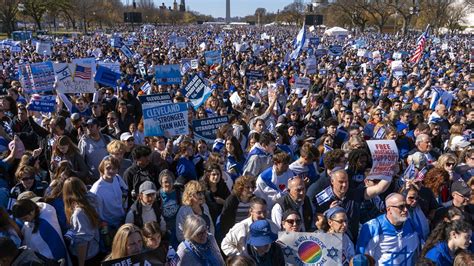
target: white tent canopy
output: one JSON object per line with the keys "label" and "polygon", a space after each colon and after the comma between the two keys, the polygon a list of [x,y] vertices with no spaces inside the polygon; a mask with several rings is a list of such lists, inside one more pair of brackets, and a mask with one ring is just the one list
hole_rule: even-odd
{"label": "white tent canopy", "polygon": [[332,36],[338,36],[342,35],[345,36],[349,35],[349,31],[343,28],[339,27],[332,27],[334,28],[327,29],[324,33],[325,35]]}

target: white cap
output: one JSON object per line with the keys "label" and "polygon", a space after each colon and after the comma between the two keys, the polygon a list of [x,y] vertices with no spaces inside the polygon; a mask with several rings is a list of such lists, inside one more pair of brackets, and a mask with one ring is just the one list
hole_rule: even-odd
{"label": "white cap", "polygon": [[133,138],[133,135],[131,133],[127,132],[123,133],[122,133],[120,137],[120,140],[123,141],[127,141],[128,139]]}
{"label": "white cap", "polygon": [[456,136],[452,138],[450,149],[453,151],[457,151],[460,147],[461,149],[466,147],[470,145],[471,143],[468,141],[462,136]]}

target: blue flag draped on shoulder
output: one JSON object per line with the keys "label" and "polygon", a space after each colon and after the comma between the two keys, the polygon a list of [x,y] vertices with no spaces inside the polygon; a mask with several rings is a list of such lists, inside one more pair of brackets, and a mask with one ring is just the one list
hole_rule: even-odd
{"label": "blue flag draped on shoulder", "polygon": [[293,60],[297,58],[300,54],[306,40],[306,36],[305,25],[304,23],[296,38],[296,41],[294,45],[294,49],[290,56],[291,59]]}

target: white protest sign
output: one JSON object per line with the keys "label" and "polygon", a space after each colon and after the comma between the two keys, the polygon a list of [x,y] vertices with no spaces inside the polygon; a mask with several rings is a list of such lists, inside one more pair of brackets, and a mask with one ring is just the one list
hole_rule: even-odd
{"label": "white protest sign", "polygon": [[306,68],[306,73],[309,74],[316,74],[317,68],[317,62],[315,57],[313,56],[311,57],[310,57],[305,60]]}
{"label": "white protest sign", "polygon": [[56,80],[56,88],[57,92],[62,93],[92,93],[96,92],[94,85],[94,76],[96,72],[96,67],[95,58],[82,58],[80,59],[74,59],[72,63],[54,63],[53,66],[55,74]]}
{"label": "white protest sign", "polygon": [[190,62],[191,68],[193,69],[197,69],[199,66],[199,60],[197,59],[192,59]]}
{"label": "white protest sign", "polygon": [[393,59],[398,60],[400,60],[402,58],[402,54],[399,52],[394,52],[393,55]]}
{"label": "white protest sign", "polygon": [[289,233],[283,232],[279,232],[279,236],[277,241],[283,250],[286,265],[318,265],[331,266],[342,265],[344,255],[342,249],[344,239],[341,234],[317,233],[305,233],[295,232]]}
{"label": "white protest sign", "polygon": [[311,85],[311,80],[309,78],[303,77],[295,77],[294,88],[297,89],[309,89]]}
{"label": "white protest sign", "polygon": [[357,54],[357,56],[362,57],[367,57],[368,55],[368,51],[365,49],[358,49]]}
{"label": "white protest sign", "polygon": [[36,53],[38,53],[40,55],[44,55],[51,56],[52,53],[51,48],[51,44],[49,43],[41,42],[37,42],[36,45]]}
{"label": "white protest sign", "polygon": [[240,106],[242,104],[242,100],[238,94],[238,92],[234,92],[230,97],[229,99],[231,102],[233,106]]}
{"label": "white protest sign", "polygon": [[394,140],[368,140],[367,143],[371,153],[372,159],[372,167],[369,174],[367,176],[368,179],[376,179],[391,180],[391,179],[395,173],[394,169],[398,162],[398,150],[396,144]]}

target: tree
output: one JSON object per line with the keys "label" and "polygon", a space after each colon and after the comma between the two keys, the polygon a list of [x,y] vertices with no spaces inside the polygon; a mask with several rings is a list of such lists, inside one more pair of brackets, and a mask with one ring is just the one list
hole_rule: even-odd
{"label": "tree", "polygon": [[372,1],[355,1],[357,6],[367,12],[369,17],[370,17],[380,33],[384,30],[383,29],[391,15],[394,13],[393,9],[387,5],[386,1],[382,0],[374,0]]}
{"label": "tree", "polygon": [[410,23],[413,16],[414,15],[418,13],[418,6],[414,6],[414,4],[413,0],[399,0],[395,1],[388,1],[388,3],[387,3],[389,7],[393,8],[397,15],[399,15],[402,19],[402,32],[405,36],[408,32],[408,27]]}
{"label": "tree", "polygon": [[465,15],[466,17],[468,7],[464,5],[457,5],[450,8],[449,8],[447,16],[448,17],[447,21],[446,26],[452,33],[456,30],[460,30],[461,28],[460,23],[464,23],[465,21]]}
{"label": "tree", "polygon": [[424,0],[421,4],[421,13],[419,17],[419,24],[424,25],[430,24],[432,28],[436,31],[441,27],[445,26],[448,22],[449,16],[448,17],[449,10],[455,6],[455,0]]}
{"label": "tree", "polygon": [[305,7],[305,3],[304,5],[303,0],[294,0],[294,2],[284,7],[282,12],[280,12],[278,16],[278,20],[292,24],[293,23],[297,24],[301,24],[303,20],[303,14]]}
{"label": "tree", "polygon": [[[361,7],[363,1],[357,0],[337,0],[328,8],[326,17],[333,19],[337,23],[341,23],[338,25],[342,25],[347,18],[351,22],[353,27],[358,27],[361,32],[363,32],[366,26],[369,21],[366,10]],[[333,12],[341,12],[343,16],[334,16]],[[328,15],[331,14],[331,16]]]}
{"label": "tree", "polygon": [[23,0],[24,8],[25,8],[23,12],[26,15],[32,18],[36,24],[38,30],[42,30],[42,24],[41,26],[42,19],[45,13],[47,12],[50,5],[54,4],[54,1],[46,0]]}
{"label": "tree", "polygon": [[257,8],[255,12],[255,16],[257,19],[257,24],[260,25],[261,25],[262,18],[264,17],[266,13],[266,9],[264,8]]}
{"label": "tree", "polygon": [[10,36],[13,31],[15,30],[16,16],[18,12],[18,5],[19,1],[17,0],[1,0],[0,3],[0,20],[2,21],[3,25],[3,30]]}

